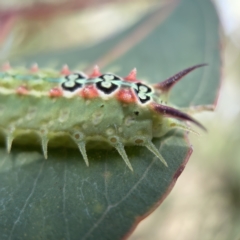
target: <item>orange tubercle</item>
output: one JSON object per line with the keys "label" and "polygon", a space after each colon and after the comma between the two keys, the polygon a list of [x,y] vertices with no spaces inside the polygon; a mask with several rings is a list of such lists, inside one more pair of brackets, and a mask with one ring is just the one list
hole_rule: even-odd
{"label": "orange tubercle", "polygon": [[61,89],[57,87],[53,87],[55,88],[50,89],[49,94],[50,97],[59,97],[63,96],[63,93]]}
{"label": "orange tubercle", "polygon": [[95,87],[96,86],[90,85],[85,87],[81,90],[80,95],[81,97],[89,99],[98,97],[99,96],[98,91]]}
{"label": "orange tubercle", "polygon": [[136,77],[137,73],[137,69],[135,68],[132,70],[131,71],[124,79],[125,81],[132,82],[136,82],[137,81]]}
{"label": "orange tubercle", "polygon": [[99,67],[96,65],[93,69],[93,70],[89,77],[91,78],[95,78],[101,75],[101,73]]}
{"label": "orange tubercle", "polygon": [[60,73],[65,76],[70,74],[71,73],[69,69],[68,65],[64,65],[62,68],[61,72]]}
{"label": "orange tubercle", "polygon": [[39,71],[38,64],[36,63],[32,65],[30,69],[31,72],[34,73],[38,72]]}
{"label": "orange tubercle", "polygon": [[118,93],[117,92],[117,97],[119,101],[126,103],[132,103],[137,102],[137,99],[135,95],[131,89],[120,89]]}
{"label": "orange tubercle", "polygon": [[20,95],[27,95],[29,91],[27,88],[28,87],[23,86],[20,86],[16,89],[16,93]]}
{"label": "orange tubercle", "polygon": [[7,71],[11,69],[10,63],[8,62],[7,62],[2,65],[2,69],[3,71]]}

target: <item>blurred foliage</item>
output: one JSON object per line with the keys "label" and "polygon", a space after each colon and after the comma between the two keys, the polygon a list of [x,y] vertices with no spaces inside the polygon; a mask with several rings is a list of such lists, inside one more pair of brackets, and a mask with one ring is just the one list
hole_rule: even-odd
{"label": "blurred foliage", "polygon": [[[128,1],[94,0],[90,1],[80,0],[62,1],[62,3],[55,1],[49,1],[32,3],[34,1],[25,2],[26,6],[18,1],[19,5],[14,5],[8,9],[4,9],[5,2],[0,5],[0,20],[2,20],[2,39],[9,38],[5,42],[7,48],[6,55],[11,58],[28,54],[32,54],[50,50],[62,49],[67,47],[76,46],[88,47],[101,41],[131,25],[155,6],[160,4],[152,0],[150,5],[148,1],[137,1],[126,2]],[[8,42],[12,44],[9,46]],[[4,32],[3,27],[6,29]],[[1,44],[1,36],[0,41]]]}
{"label": "blurred foliage", "polygon": [[[240,73],[239,69],[240,61],[240,52],[239,35],[240,25],[230,34],[229,33],[224,36],[222,45],[223,51],[223,67],[222,71],[223,79],[221,90],[217,107],[214,113],[205,113],[198,114],[198,118],[209,129],[208,134],[200,137],[191,136],[191,141],[194,147],[194,151],[190,161],[181,177],[170,195],[162,205],[155,212],[142,222],[138,226],[136,230],[130,238],[132,240],[148,239],[150,235],[153,240],[163,239],[170,240],[189,240],[193,239],[202,240],[240,240],[240,234],[240,142]],[[239,9],[232,7],[239,17]],[[235,4],[240,4],[237,0]]]}

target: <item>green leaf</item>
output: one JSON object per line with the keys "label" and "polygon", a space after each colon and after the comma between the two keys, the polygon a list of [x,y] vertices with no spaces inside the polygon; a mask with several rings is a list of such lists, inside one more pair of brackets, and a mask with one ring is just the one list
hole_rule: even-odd
{"label": "green leaf", "polygon": [[[176,180],[183,170],[192,150],[185,135],[177,131],[172,131],[160,139],[155,139],[154,142],[169,165],[168,169],[146,149],[142,147],[127,147],[126,150],[135,172],[130,171],[126,166],[116,150],[88,149],[90,165],[88,169],[85,164],[78,150],[65,148],[49,150],[49,159],[45,161],[38,148],[20,147],[14,146],[11,153],[7,154],[3,144],[0,149],[0,239],[121,239],[129,234],[139,221],[152,211],[163,201],[174,185]],[[216,100],[220,77],[220,63],[218,21],[214,7],[209,0],[182,0],[177,5],[174,1],[163,8],[159,8],[145,16],[135,25],[112,38],[88,49],[76,48],[55,52],[39,54],[19,60],[21,64],[35,62],[47,66],[49,62],[57,59],[60,65],[68,62],[71,67],[84,62],[89,66],[99,64],[105,70],[121,66],[119,74],[126,75],[132,67],[137,67],[140,79],[147,79],[152,83],[164,80],[180,70],[198,63],[206,62],[210,65],[202,69],[198,69],[176,85],[171,94],[171,102],[179,106],[211,104]]]}

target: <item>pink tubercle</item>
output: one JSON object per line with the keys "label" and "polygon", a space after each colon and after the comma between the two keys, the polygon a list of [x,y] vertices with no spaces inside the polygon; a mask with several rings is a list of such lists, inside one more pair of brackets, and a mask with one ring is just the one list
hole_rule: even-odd
{"label": "pink tubercle", "polygon": [[61,89],[57,87],[53,87],[55,88],[50,89],[49,94],[49,96],[54,98],[55,97],[59,97],[63,96],[63,93]]}
{"label": "pink tubercle", "polygon": [[119,101],[126,103],[133,103],[137,102],[137,99],[135,95],[131,89],[120,89],[117,94],[117,97]]}
{"label": "pink tubercle", "polygon": [[37,63],[35,63],[31,66],[30,71],[33,73],[35,73],[39,71],[39,68]]}
{"label": "pink tubercle", "polygon": [[16,89],[16,93],[20,95],[27,95],[29,91],[26,86],[20,86]]}
{"label": "pink tubercle", "polygon": [[132,82],[136,82],[137,81],[136,77],[137,73],[137,69],[135,68],[132,70],[131,71],[124,79],[125,81]]}
{"label": "pink tubercle", "polygon": [[87,99],[91,99],[94,98],[99,97],[99,95],[98,91],[95,86],[91,85],[84,87],[80,92],[80,96]]}
{"label": "pink tubercle", "polygon": [[101,75],[101,73],[99,67],[96,65],[95,65],[92,72],[89,77],[91,78],[95,78]]}
{"label": "pink tubercle", "polygon": [[61,70],[60,73],[65,76],[70,74],[71,73],[69,69],[68,65],[64,65]]}
{"label": "pink tubercle", "polygon": [[8,62],[7,62],[2,65],[2,69],[3,71],[7,71],[11,69],[10,63]]}

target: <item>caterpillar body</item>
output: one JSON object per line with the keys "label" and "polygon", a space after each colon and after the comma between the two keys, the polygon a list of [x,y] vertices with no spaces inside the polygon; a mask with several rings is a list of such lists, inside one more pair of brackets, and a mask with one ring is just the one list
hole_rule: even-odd
{"label": "caterpillar body", "polygon": [[86,149],[86,144],[98,147],[109,145],[115,147],[129,168],[133,170],[131,164],[125,151],[124,146],[132,145],[145,146],[167,166],[166,162],[153,143],[151,139],[160,137],[173,128],[180,128],[187,131],[192,130],[182,121],[189,121],[204,129],[202,125],[189,115],[162,102],[167,99],[167,94],[173,85],[189,72],[207,64],[199,64],[184,70],[164,81],[150,86],[136,78],[136,69],[132,70],[127,77],[120,77],[111,73],[102,74],[96,65],[89,76],[81,72],[71,72],[66,65],[59,73],[53,70],[39,70],[36,64],[30,69],[12,69],[9,64],[5,64],[0,74],[0,134],[6,143],[7,152],[10,152],[13,141],[25,144],[32,144],[38,139],[41,143],[44,156],[47,159],[48,146],[77,146],[80,151],[87,166],[89,165]]}

